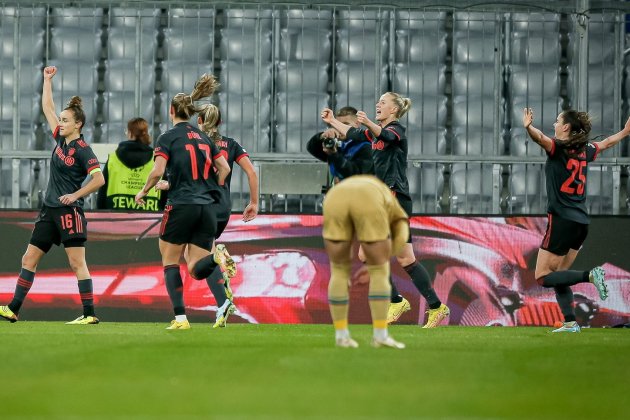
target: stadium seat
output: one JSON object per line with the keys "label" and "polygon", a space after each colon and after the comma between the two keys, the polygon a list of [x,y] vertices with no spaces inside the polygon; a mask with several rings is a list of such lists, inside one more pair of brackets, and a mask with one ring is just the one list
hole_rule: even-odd
{"label": "stadium seat", "polygon": [[[136,34],[135,28],[125,27],[114,27],[109,29],[108,34],[107,49],[108,59],[136,59],[140,56],[142,62],[154,62],[157,49],[157,39],[158,33],[156,29],[148,28]],[[137,51],[137,36],[140,36],[140,51]]]}
{"label": "stadium seat", "polygon": [[377,26],[382,22],[389,22],[389,11],[377,10],[349,10],[339,10],[338,13],[337,23],[339,28],[348,29],[355,31],[374,31]]}
{"label": "stadium seat", "polygon": [[280,33],[280,47],[279,56],[281,61],[305,60],[326,63],[330,60],[331,48],[331,31],[327,28],[303,29],[282,29]]}
{"label": "stadium seat", "polygon": [[446,12],[442,12],[419,10],[398,10],[396,13],[396,19],[395,21],[396,29],[410,30],[428,33],[434,33],[444,29],[446,22]]}
{"label": "stadium seat", "polygon": [[306,145],[308,141],[315,133],[323,131],[326,127],[322,124],[316,125],[312,123],[304,123],[306,124],[295,123],[285,124],[281,123],[276,125],[275,147],[275,151],[281,153],[306,153]]}
{"label": "stadium seat", "polygon": [[514,32],[510,35],[511,49],[510,59],[512,63],[524,64],[528,63],[533,64],[539,64],[558,65],[560,61],[561,50],[560,45],[560,36],[559,32],[543,34],[532,34],[528,32]]}
{"label": "stadium seat", "polygon": [[337,30],[337,44],[336,51],[337,59],[341,62],[349,61],[362,62],[373,62],[378,59],[382,62],[386,62],[388,51],[388,45],[387,38],[382,36],[378,32],[368,31],[363,32],[361,31],[353,32],[346,29]]}
{"label": "stadium seat", "polygon": [[494,184],[491,164],[463,163],[452,164],[450,180],[451,202],[451,212],[461,214],[487,214],[492,212],[493,196],[493,186]]}
{"label": "stadium seat", "polygon": [[21,32],[16,46],[14,42],[14,31],[12,27],[8,27],[0,26],[0,61],[13,60],[14,55],[19,54],[22,61],[32,60],[35,62],[41,62],[43,57],[45,38],[45,32],[41,30]]}
{"label": "stadium seat", "polygon": [[162,73],[161,80],[163,92],[167,92],[170,96],[168,99],[169,103],[174,95],[181,92],[191,92],[196,82],[202,74],[206,73],[213,74],[214,67],[211,63],[207,63],[196,65],[181,66],[177,61],[166,61],[162,63]]}
{"label": "stadium seat", "polygon": [[[454,96],[489,96],[493,97],[495,93],[495,84],[494,63],[483,63],[479,64],[453,64],[453,75],[452,90]],[[499,85],[497,88],[502,89]]]}
{"label": "stadium seat", "polygon": [[[101,130],[100,143],[105,143],[116,144],[126,139],[126,132],[127,126],[126,121],[118,121],[116,122],[106,122],[101,124]],[[132,119],[131,115],[127,120]]]}
{"label": "stadium seat", "polygon": [[259,9],[232,8],[225,10],[225,26],[229,28],[243,28],[249,30],[256,29],[258,24],[261,31],[270,31],[272,28],[273,18],[275,13],[271,10]]}
{"label": "stadium seat", "polygon": [[345,106],[351,106],[359,110],[364,110],[372,119],[374,115],[375,105],[383,91],[373,89],[364,92],[352,93],[339,93],[335,94],[335,110]]}
{"label": "stadium seat", "polygon": [[[135,29],[139,24],[141,30],[148,29],[154,30],[158,28],[160,19],[161,12],[159,8],[149,8],[145,9],[117,7],[112,7],[109,11],[109,22],[110,28],[126,27]],[[173,8],[168,11],[172,12]]]}
{"label": "stadium seat", "polygon": [[455,12],[453,15],[453,25],[456,33],[474,33],[472,32],[491,34],[493,37],[497,27],[501,20],[502,13],[482,12]]}
{"label": "stadium seat", "polygon": [[[614,94],[615,85],[614,83],[616,70],[610,66],[604,65],[600,63],[600,65],[589,66],[587,78],[588,84],[587,88],[588,98],[599,99],[605,98],[610,100]],[[571,67],[568,69],[567,88],[567,95],[572,98],[576,96],[575,88],[576,86],[576,69]],[[584,87],[580,87],[582,90]]]}
{"label": "stadium seat", "polygon": [[524,97],[558,98],[560,95],[560,69],[558,66],[538,65],[510,65],[509,78],[508,84],[511,98]]}
{"label": "stadium seat", "polygon": [[101,43],[101,37],[102,31],[98,29],[67,27],[53,27],[50,31],[51,35],[50,48],[50,58],[57,60],[69,60],[81,61],[87,64],[93,64],[100,59],[102,50]]}
{"label": "stadium seat", "polygon": [[145,63],[138,63],[141,65],[140,72],[135,69],[136,64],[135,60],[123,59],[115,59],[105,61],[104,86],[106,91],[135,91],[137,82],[139,84],[140,90],[145,95],[152,95],[155,89],[155,64],[151,62]]}
{"label": "stadium seat", "polygon": [[410,125],[406,127],[406,133],[408,141],[408,155],[420,158],[430,155],[443,155],[446,150],[446,138],[447,132],[446,128],[429,129],[423,130],[421,126]]}
{"label": "stadium seat", "polygon": [[270,114],[271,110],[270,95],[266,94],[259,98],[255,98],[251,95],[246,95],[242,96],[234,93],[219,92],[219,105],[225,123],[234,124],[241,124],[246,127],[253,127],[257,123],[261,128],[269,125]]}
{"label": "stadium seat", "polygon": [[416,62],[441,64],[445,62],[447,50],[446,39],[446,32],[441,32],[429,33],[417,31],[397,30],[396,33],[395,58],[395,62]]}
{"label": "stadium seat", "polygon": [[308,99],[303,97],[300,91],[294,94],[281,92],[276,95],[276,121],[280,124],[288,123],[291,124],[303,124],[317,127],[322,124],[320,115],[323,108],[330,106],[330,96],[325,93],[314,93],[309,95]]}
{"label": "stadium seat", "polygon": [[444,95],[445,91],[446,69],[446,64],[402,63],[395,63],[394,68],[393,91],[405,96],[414,95]]}
{"label": "stadium seat", "polygon": [[412,105],[406,115],[402,121],[406,121],[407,124],[422,127],[422,131],[427,130],[433,130],[439,128],[445,127],[447,119],[447,107],[446,109],[447,100],[447,96],[437,96],[415,97],[411,96]]}
{"label": "stadium seat", "polygon": [[526,13],[512,13],[510,19],[512,24],[511,29],[514,32],[524,32],[536,36],[545,33],[558,33],[560,29],[560,14],[552,13],[543,13],[530,12]]}
{"label": "stadium seat", "polygon": [[45,28],[47,15],[47,7],[24,7],[4,6],[0,8],[0,27],[7,28],[7,29],[13,27],[19,20],[20,27],[22,33],[31,32],[39,32]]}
{"label": "stadium seat", "polygon": [[[613,34],[603,36],[599,35],[589,35],[588,50],[588,65],[605,63],[606,64],[614,64],[615,60],[615,38]],[[575,34],[569,32],[568,36],[569,40],[569,46],[567,49],[567,54],[569,62],[573,63],[577,63],[577,39]]]}
{"label": "stadium seat", "polygon": [[272,43],[271,42],[271,32],[264,32],[259,34],[240,28],[229,28],[220,30],[221,35],[220,48],[221,57],[227,60],[235,60],[252,61],[259,57],[262,62],[269,62],[271,58]]}
{"label": "stadium seat", "polygon": [[[50,60],[45,64],[51,66],[55,66],[60,69],[54,78],[53,87],[53,93],[60,93],[62,97],[67,98],[60,103],[56,101],[54,102],[58,104],[65,104],[72,95],[85,96],[90,95],[90,100],[94,96],[97,89],[98,79],[98,61],[94,62],[90,62],[67,58]],[[89,98],[85,97],[84,102]]]}
{"label": "stadium seat", "polygon": [[139,101],[139,109],[136,109],[136,97],[134,92],[107,92],[103,94],[103,115],[106,122],[113,123],[125,123],[131,118],[138,116],[150,119],[146,117],[153,115],[154,107],[153,96],[149,97]]}
{"label": "stadium seat", "polygon": [[[498,56],[495,51],[495,47],[494,34],[492,33],[485,37],[479,36],[475,34],[464,34],[456,33],[453,42],[453,54],[455,63],[464,64],[494,63]],[[493,66],[488,69],[493,71]]]}
{"label": "stadium seat", "polygon": [[508,185],[509,185],[508,207],[513,214],[541,214],[546,213],[546,202],[545,179],[542,164],[512,164]]}
{"label": "stadium seat", "polygon": [[173,64],[182,66],[183,63],[207,64],[213,59],[214,37],[212,32],[203,30],[197,31],[184,31],[178,28],[170,28],[164,30],[164,44],[165,60]]}
{"label": "stadium seat", "polygon": [[332,11],[323,9],[312,9],[308,8],[300,9],[296,8],[281,12],[280,19],[280,24],[282,28],[301,29],[323,29],[321,28],[330,29],[332,22]]}
{"label": "stadium seat", "polygon": [[267,153],[271,151],[270,136],[270,131],[269,126],[258,128],[244,126],[234,122],[227,122],[221,125],[221,134],[234,138],[237,141],[250,153]]}
{"label": "stadium seat", "polygon": [[498,156],[504,154],[504,143],[502,134],[496,139],[492,127],[482,129],[472,126],[467,128],[463,127],[455,128],[453,134],[452,152],[454,155],[469,156]]}
{"label": "stadium seat", "polygon": [[279,92],[325,92],[328,87],[328,63],[318,64],[307,62],[278,62],[276,69],[276,87]]}
{"label": "stadium seat", "polygon": [[27,61],[20,62],[20,66],[17,70],[17,81],[15,78],[15,67],[12,61],[4,60],[0,62],[0,86],[3,90],[0,94],[0,100],[12,100],[12,94],[14,87],[17,87],[19,93],[22,101],[31,101],[34,93],[41,93],[43,78],[41,63],[34,65]]}
{"label": "stadium seat", "polygon": [[196,33],[200,33],[204,31],[212,31],[215,26],[215,21],[216,11],[206,5],[203,7],[195,7],[193,6],[189,8],[175,7],[168,8],[166,11],[167,21],[167,27],[182,33],[182,31],[192,31]]}
{"label": "stadium seat", "polygon": [[510,118],[512,127],[522,127],[523,108],[532,108],[535,116],[535,126],[550,136],[553,135],[553,125],[557,119],[557,117],[562,110],[563,100],[560,96],[546,98],[542,98],[537,96],[525,97],[513,97],[510,104],[511,110]]}
{"label": "stadium seat", "polygon": [[270,92],[271,88],[271,64],[262,64],[258,67],[253,63],[248,62],[242,63],[238,61],[221,61],[221,70],[220,77],[221,89],[228,92],[244,95],[249,94],[256,94],[259,92]]}
{"label": "stadium seat", "polygon": [[0,121],[0,150],[24,150],[26,151],[35,149],[35,128],[33,124],[28,122],[22,122],[19,127],[19,130],[17,134],[17,148],[13,147],[13,121]]}
{"label": "stadium seat", "polygon": [[503,108],[503,103],[496,103],[493,97],[456,96],[453,99],[453,127],[463,127],[470,126],[481,127],[488,129],[494,126],[495,116],[495,106],[499,106],[499,113]]}
{"label": "stadium seat", "polygon": [[52,26],[60,28],[71,28],[82,29],[92,31],[92,33],[99,31],[103,25],[103,8],[87,7],[56,7],[51,9],[50,15]]}
{"label": "stadium seat", "polygon": [[444,165],[433,163],[422,163],[420,167],[411,166],[407,170],[410,192],[413,202],[413,213],[437,213],[441,212],[441,202],[444,189],[444,177],[443,175]]}
{"label": "stadium seat", "polygon": [[613,214],[613,197],[615,193],[613,186],[613,172],[611,167],[598,165],[589,165],[588,169],[586,193],[587,197],[587,207],[590,214]]}
{"label": "stadium seat", "polygon": [[513,126],[509,134],[509,153],[513,156],[539,156],[541,157],[546,156],[544,149],[534,142],[529,136],[523,127]]}
{"label": "stadium seat", "polygon": [[383,64],[379,69],[373,62],[365,63],[354,63],[338,62],[336,65],[335,86],[338,92],[364,92],[375,88],[380,92],[386,91],[388,77],[387,66]]}

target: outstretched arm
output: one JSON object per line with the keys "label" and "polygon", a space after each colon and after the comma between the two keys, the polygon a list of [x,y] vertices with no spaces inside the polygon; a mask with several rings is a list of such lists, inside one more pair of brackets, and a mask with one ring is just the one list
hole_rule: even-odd
{"label": "outstretched arm", "polygon": [[253,220],[258,214],[259,198],[259,192],[258,177],[255,171],[254,167],[249,158],[246,155],[237,162],[247,175],[250,195],[250,201],[243,213],[243,221],[246,222]]}
{"label": "outstretched arm", "polygon": [[531,108],[525,108],[524,111],[523,121],[523,125],[531,138],[535,142],[541,146],[546,152],[551,152],[553,145],[553,140],[542,133],[542,131],[536,128],[532,125],[533,119],[533,112]]}
{"label": "outstretched arm", "polygon": [[599,142],[594,143],[598,146],[600,152],[614,146],[619,143],[619,142],[630,134],[630,117],[626,122],[624,128],[619,132]]}
{"label": "outstretched arm", "polygon": [[50,130],[54,132],[56,128],[59,124],[59,120],[55,110],[52,93],[52,79],[57,72],[57,68],[53,66],[49,66],[44,69],[43,74],[44,82],[43,80],[42,103],[43,111],[50,128]]}
{"label": "outstretched arm", "polygon": [[380,135],[382,131],[382,127],[369,119],[364,111],[358,111],[357,114],[357,121],[371,131],[374,135],[376,137],[380,136]]}

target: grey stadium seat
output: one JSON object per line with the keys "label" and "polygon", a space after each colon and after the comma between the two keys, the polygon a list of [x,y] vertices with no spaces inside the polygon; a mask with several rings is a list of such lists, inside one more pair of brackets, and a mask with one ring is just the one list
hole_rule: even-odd
{"label": "grey stadium seat", "polygon": [[271,88],[271,64],[264,64],[260,66],[256,66],[252,63],[241,63],[237,61],[221,61],[221,68],[220,81],[222,90],[239,94],[251,94],[258,93],[258,89],[263,92],[269,92]]}
{"label": "grey stadium seat", "polygon": [[528,214],[535,213],[546,213],[546,201],[545,178],[542,165],[538,164],[512,164],[509,182],[509,188],[508,205],[512,213],[524,213]]}
{"label": "grey stadium seat", "polygon": [[339,93],[335,94],[335,108],[338,109],[345,106],[351,106],[359,110],[362,110],[366,112],[370,118],[373,118],[375,110],[375,105],[383,91],[376,91],[373,89],[370,91],[355,93]]}
{"label": "grey stadium seat", "polygon": [[440,203],[444,189],[444,165],[440,164],[423,162],[419,168],[414,166],[407,169],[410,193],[413,201],[413,213],[436,213],[441,212],[441,207]]}
{"label": "grey stadium seat", "polygon": [[90,29],[80,28],[53,27],[51,30],[50,57],[57,60],[65,60],[69,59],[73,60],[82,61],[88,64],[92,64],[100,58],[102,49],[101,44],[101,35],[102,31],[99,29],[95,31]]}
{"label": "grey stadium seat", "polygon": [[263,32],[258,38],[256,33],[237,28],[231,29],[220,29],[221,36],[220,47],[221,56],[227,60],[236,60],[253,61],[258,55],[263,63],[271,61],[271,51],[272,47],[271,38],[271,32]]}
{"label": "grey stadium seat", "polygon": [[374,31],[380,22],[388,22],[389,18],[389,11],[367,10],[340,10],[338,14],[337,23],[339,28],[350,29],[356,31]]}
{"label": "grey stadium seat", "polygon": [[76,95],[80,96],[85,95],[89,95],[94,96],[98,82],[98,62],[87,62],[70,59],[57,59],[48,61],[47,66],[56,66],[59,70],[54,78],[53,85],[53,92],[57,93],[61,92],[63,97]]}
{"label": "grey stadium seat", "polygon": [[502,110],[503,103],[496,104],[493,97],[465,96],[455,96],[453,99],[453,127],[459,127],[474,126],[479,127],[490,128],[494,126],[495,116],[495,106],[499,106]]}
{"label": "grey stadium seat", "polygon": [[408,140],[408,155],[413,156],[422,157],[428,155],[441,155],[445,153],[446,149],[446,136],[447,132],[446,128],[431,129],[423,130],[422,127],[414,125],[408,125],[406,128],[406,132]]}
{"label": "grey stadium seat", "polygon": [[106,92],[103,96],[104,101],[103,106],[103,114],[106,120],[111,123],[124,123],[131,118],[138,116],[145,117],[153,115],[154,109],[154,104],[152,98],[149,100],[141,100],[139,105],[140,107],[139,111],[136,110],[135,103],[135,96],[134,92]]}
{"label": "grey stadium seat", "polygon": [[481,33],[492,34],[493,37],[497,26],[500,22],[498,18],[502,15],[501,13],[481,12],[457,12],[453,14],[454,20],[453,25],[456,33]]}
{"label": "grey stadium seat", "polygon": [[[101,132],[100,143],[105,143],[116,144],[126,139],[126,133],[125,133],[127,126],[126,121],[122,122],[106,122],[101,124]],[[127,120],[132,119],[131,115]]]}
{"label": "grey stadium seat", "polygon": [[313,126],[317,126],[321,124],[321,120],[320,116],[321,110],[325,107],[329,107],[330,99],[328,93],[312,93],[306,100],[300,92],[294,94],[290,93],[278,93],[276,96],[276,121],[281,124],[284,123],[300,123]]}
{"label": "grey stadium seat", "polygon": [[16,24],[19,18],[22,33],[31,32],[39,32],[40,30],[44,30],[46,24],[47,10],[45,7],[30,7],[26,8],[22,7],[3,6],[0,15],[0,27],[9,28]]}
{"label": "grey stadium seat", "polygon": [[[612,101],[615,86],[614,82],[616,70],[611,66],[604,66],[603,68],[599,66],[590,66],[588,70],[588,74],[587,78],[588,82],[588,97],[595,99],[605,98]],[[570,98],[575,96],[575,68],[568,68],[567,93]]]}
{"label": "grey stadium seat", "polygon": [[109,22],[111,28],[120,27],[136,28],[139,24],[141,29],[158,29],[161,12],[159,8],[143,9],[116,7],[112,7],[109,11]]}
{"label": "grey stadium seat", "polygon": [[168,98],[169,102],[176,93],[185,92],[191,92],[196,82],[202,74],[207,73],[212,74],[214,69],[213,65],[211,63],[201,64],[193,66],[182,66],[175,62],[162,62],[163,70],[161,79],[162,85],[162,90],[169,93],[172,98]]}
{"label": "grey stadium seat", "polygon": [[154,61],[157,48],[157,30],[149,28],[140,32],[140,46],[141,50],[137,52],[136,32],[134,28],[122,27],[113,27],[108,32],[108,38],[107,45],[108,59],[136,59],[140,54],[142,62]]}
{"label": "grey stadium seat", "polygon": [[555,66],[535,65],[511,65],[509,75],[509,83],[510,93],[513,98],[522,96],[527,97],[535,96],[548,98],[560,96],[560,68]]}
{"label": "grey stadium seat", "polygon": [[246,127],[253,127],[258,117],[259,127],[268,126],[269,122],[271,108],[270,99],[270,94],[266,94],[260,98],[255,98],[251,95],[245,95],[243,96],[231,93],[219,92],[219,98],[220,106],[224,122],[231,124],[240,124]]}
{"label": "grey stadium seat", "polygon": [[232,123],[226,122],[225,126],[221,124],[221,133],[236,140],[249,152],[256,152],[265,153],[271,151],[270,140],[270,131],[268,126],[259,128],[247,127],[241,125],[236,122]]}
{"label": "grey stadium seat", "polygon": [[532,108],[534,112],[535,126],[549,135],[553,135],[553,125],[562,109],[562,98],[556,97],[543,98],[534,96],[535,97],[516,97],[511,100],[511,113],[510,117],[512,126],[522,126],[523,108]]}
{"label": "grey stadium seat", "polygon": [[525,129],[522,127],[512,127],[509,136],[510,137],[509,146],[510,155],[515,156],[545,156],[546,154],[543,148],[541,147],[530,138]]}
{"label": "grey stadium seat", "polygon": [[475,127],[469,127],[467,131],[465,128],[455,128],[453,135],[452,153],[456,155],[493,156],[504,155],[504,143],[502,135],[495,139],[492,127],[481,130]]}
{"label": "grey stadium seat", "polygon": [[406,115],[406,123],[410,125],[421,126],[423,131],[425,130],[432,130],[444,127],[447,119],[447,107],[446,109],[447,100],[446,96],[437,96],[413,97],[409,98],[412,100],[412,105]]}
{"label": "grey stadium seat", "polygon": [[43,57],[45,36],[44,30],[39,30],[32,32],[20,33],[18,41],[18,45],[14,45],[14,39],[13,28],[8,27],[0,27],[0,59],[4,62],[7,60],[13,60],[14,55],[19,54],[22,60],[26,60],[30,59],[36,62],[41,62]]}
{"label": "grey stadium seat", "polygon": [[512,63],[523,64],[527,63],[538,64],[558,65],[560,60],[560,37],[559,33],[552,33],[542,36],[525,32],[511,33],[511,53],[510,57]]}
{"label": "grey stadium seat", "polygon": [[136,82],[139,82],[140,91],[147,95],[153,93],[155,89],[155,63],[143,63],[139,73],[135,69],[135,60],[121,59],[123,60],[109,60],[105,62],[105,68],[104,83],[106,91],[135,91],[136,87]]}
{"label": "grey stadium seat", "polygon": [[454,96],[462,96],[467,95],[480,96],[493,96],[495,89],[495,77],[493,64],[471,64],[465,65],[456,63],[453,67],[453,84],[452,88]]}
{"label": "grey stadium seat", "polygon": [[423,11],[407,10],[396,11],[396,19],[395,21],[396,29],[411,30],[429,33],[433,33],[444,29],[446,20],[446,12]]}
{"label": "grey stadium seat", "polygon": [[332,22],[332,10],[316,9],[291,9],[281,13],[281,28],[303,29],[319,29],[323,28],[330,29]]}
{"label": "grey stadium seat", "polygon": [[306,92],[323,92],[327,90],[328,84],[328,63],[317,65],[310,63],[303,63],[299,62],[295,63],[279,62],[276,69],[276,86],[279,92],[293,92],[297,91]]}
{"label": "grey stadium seat", "polygon": [[74,28],[78,28],[92,31],[93,33],[101,28],[103,24],[103,8],[83,7],[58,7],[52,9],[50,14],[52,26],[57,27]]}
{"label": "grey stadium seat", "polygon": [[331,33],[329,29],[325,28],[317,29],[283,29],[280,33],[280,60],[284,61],[303,60],[322,62],[327,62],[330,60],[331,48]]}
{"label": "grey stadium seat", "polygon": [[511,13],[512,31],[515,32],[521,32],[530,33],[533,37],[537,34],[559,32],[560,28],[560,14],[550,13],[540,13],[531,12],[527,13]]}
{"label": "grey stadium seat", "polygon": [[343,29],[337,31],[337,37],[338,43],[336,49],[337,59],[341,61],[373,62],[378,58],[384,62],[388,54],[388,45],[387,38],[382,36],[375,32],[354,32]]}
{"label": "grey stadium seat", "polygon": [[281,153],[305,153],[308,140],[316,133],[325,130],[323,124],[317,125],[307,123],[303,124],[298,123],[296,124],[279,124],[276,126],[275,147],[275,151]]}
{"label": "grey stadium seat", "polygon": [[454,52],[453,54],[455,63],[494,63],[495,59],[495,55],[494,34],[490,37],[474,36],[455,34],[453,41],[454,47],[453,45]]}
{"label": "grey stadium seat", "polygon": [[612,199],[615,193],[613,187],[613,173],[611,167],[596,165],[589,165],[588,170],[586,194],[587,194],[587,206],[590,214],[611,214],[613,211],[613,203]]}
{"label": "grey stadium seat", "polygon": [[338,92],[361,92],[376,88],[381,92],[385,92],[387,84],[387,66],[376,67],[373,63],[352,63],[338,62],[336,66],[335,87]]}
{"label": "grey stadium seat", "polygon": [[225,26],[229,28],[231,27],[247,29],[249,31],[256,28],[257,23],[258,21],[262,31],[270,31],[272,27],[274,12],[270,10],[261,9],[231,8],[225,11]]}
{"label": "grey stadium seat", "polygon": [[442,95],[445,93],[446,65],[442,64],[438,65],[432,64],[426,66],[421,63],[396,63],[394,68],[393,91],[403,95]]}
{"label": "grey stadium seat", "polygon": [[446,40],[446,33],[428,33],[416,31],[396,30],[395,62],[412,62],[435,63],[441,64],[445,62],[447,49]]}
{"label": "grey stadium seat", "polygon": [[215,10],[207,7],[202,8],[194,7],[186,8],[175,7],[167,9],[167,27],[181,31],[208,32],[213,31],[215,27]]}
{"label": "grey stadium seat", "polygon": [[492,213],[492,208],[493,186],[492,165],[471,163],[467,164],[452,164],[450,181],[451,195],[451,212],[460,214],[481,213]]}
{"label": "grey stadium seat", "polygon": [[164,42],[165,60],[174,65],[185,63],[208,63],[212,58],[212,54],[214,42],[214,37],[212,32],[183,32],[177,28],[164,29]]}

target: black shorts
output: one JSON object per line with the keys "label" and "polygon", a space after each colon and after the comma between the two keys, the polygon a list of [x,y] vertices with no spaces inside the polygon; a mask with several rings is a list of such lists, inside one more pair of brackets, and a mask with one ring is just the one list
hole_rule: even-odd
{"label": "black shorts", "polygon": [[217,222],[215,237],[215,240],[219,238],[227,226],[229,222],[231,211],[230,207],[226,207],[224,203],[212,203],[211,208],[215,215]]}
{"label": "black shorts", "polygon": [[584,224],[561,218],[548,212],[548,222],[546,231],[541,244],[541,248],[554,254],[560,256],[566,255],[570,249],[579,250],[588,235],[588,224]]}
{"label": "black shorts", "polygon": [[210,249],[215,234],[216,226],[216,219],[210,205],[206,204],[176,204],[174,205],[166,205],[160,228],[160,239],[170,243],[179,245],[190,243],[205,249]]}
{"label": "black shorts", "polygon": [[[399,203],[408,216],[411,217],[413,204],[411,198],[406,196],[403,194],[395,192],[393,192]],[[411,231],[410,231],[407,243],[412,243],[412,240]]]}
{"label": "black shorts", "polygon": [[31,238],[29,243],[44,251],[45,253],[49,251],[53,244],[58,245],[63,243],[65,248],[72,247],[83,247],[87,239],[87,221],[84,215],[82,208],[73,206],[53,207],[43,206],[35,223]]}

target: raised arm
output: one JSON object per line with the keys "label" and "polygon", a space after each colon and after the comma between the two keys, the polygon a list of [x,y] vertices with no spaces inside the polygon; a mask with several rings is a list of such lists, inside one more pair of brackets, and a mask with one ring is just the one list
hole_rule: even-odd
{"label": "raised arm", "polygon": [[258,177],[251,161],[246,155],[237,162],[247,175],[250,195],[250,201],[243,213],[243,221],[246,222],[253,220],[258,214],[259,202],[259,188]]}
{"label": "raised arm", "polygon": [[595,143],[598,147],[600,151],[602,151],[614,146],[630,134],[630,117],[626,122],[624,128],[619,132],[611,136],[610,136],[603,140]]}
{"label": "raised arm", "polygon": [[57,72],[57,68],[53,66],[49,66],[44,69],[43,74],[42,108],[45,116],[50,128],[50,130],[54,132],[59,123],[59,119],[56,113],[52,93],[52,79]]}
{"label": "raised arm", "polygon": [[534,142],[540,145],[546,152],[551,152],[553,145],[553,140],[542,133],[542,131],[536,128],[532,125],[533,119],[533,112],[531,108],[524,108],[523,125],[527,132]]}
{"label": "raised arm", "polygon": [[350,129],[352,127],[341,122],[335,118],[332,109],[324,108],[321,113],[321,117],[324,122],[328,124],[335,129],[345,137]]}
{"label": "raised arm", "polygon": [[369,119],[364,111],[358,111],[357,114],[357,121],[364,126],[373,133],[375,137],[381,136],[380,135],[382,131],[382,127]]}

